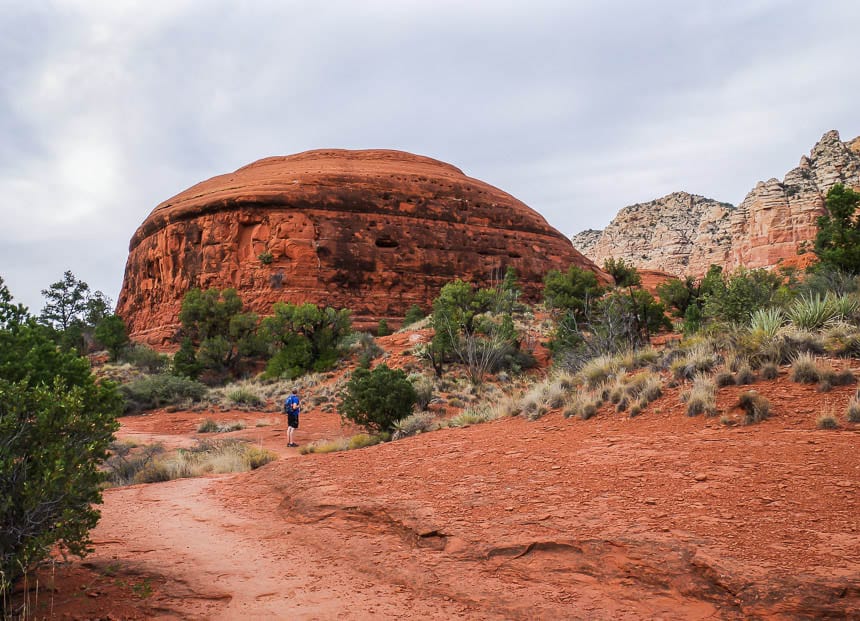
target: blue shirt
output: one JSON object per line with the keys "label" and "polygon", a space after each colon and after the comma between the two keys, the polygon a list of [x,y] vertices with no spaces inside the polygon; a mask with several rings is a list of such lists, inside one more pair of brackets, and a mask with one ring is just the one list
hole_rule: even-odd
{"label": "blue shirt", "polygon": [[298,394],[290,394],[285,401],[285,411],[289,414],[293,414],[298,415],[300,411],[299,409],[300,405],[300,400]]}

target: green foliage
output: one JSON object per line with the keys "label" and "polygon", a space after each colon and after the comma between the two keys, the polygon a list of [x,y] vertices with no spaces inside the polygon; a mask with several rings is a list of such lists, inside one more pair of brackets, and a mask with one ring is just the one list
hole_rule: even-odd
{"label": "green foliage", "polygon": [[586,309],[592,301],[597,299],[602,295],[603,291],[594,272],[572,265],[565,274],[557,270],[552,270],[545,275],[544,282],[543,298],[548,308],[566,311],[570,311],[576,319],[581,319]]}
{"label": "green foliage", "polygon": [[174,374],[192,379],[197,379],[202,370],[202,366],[197,360],[196,351],[190,338],[186,337],[182,341],[180,348],[174,355],[172,363],[172,369]]}
{"label": "green foliage", "polygon": [[47,289],[40,291],[47,301],[41,313],[40,318],[42,322],[62,332],[71,326],[73,322],[82,322],[84,313],[87,309],[87,298],[89,294],[89,288],[88,284],[76,278],[72,272],[67,270],[63,275],[63,279],[52,284]]}
{"label": "green foliage", "polygon": [[146,376],[121,386],[120,390],[126,401],[125,410],[133,412],[154,409],[188,400],[199,401],[205,394],[207,389],[205,385],[185,377],[163,373],[158,375]]}
{"label": "green foliage", "polygon": [[111,361],[116,361],[124,347],[129,343],[129,339],[125,323],[122,318],[117,315],[110,314],[101,318],[95,327],[94,335],[97,342],[107,349],[110,355]]}
{"label": "green foliage", "polygon": [[163,370],[168,365],[168,357],[143,344],[135,344],[122,350],[120,355],[120,359],[136,367],[151,373],[157,373]]}
{"label": "green foliage", "polygon": [[425,317],[424,311],[417,305],[413,305],[408,309],[403,321],[403,327],[406,327],[410,325],[419,321]]}
{"label": "green foliage", "polygon": [[673,278],[657,285],[656,290],[658,297],[665,307],[671,309],[673,315],[677,317],[684,317],[687,310],[698,299],[698,288],[693,278],[688,276],[683,280]]}
{"label": "green foliage", "polygon": [[2,277],[0,277],[0,330],[12,329],[20,324],[25,322],[28,316],[28,309],[22,305],[13,303],[13,298]]}
{"label": "green foliage", "polygon": [[377,336],[379,337],[388,336],[391,332],[388,326],[386,318],[381,318],[378,323],[377,330]]}
{"label": "green foliage", "polygon": [[624,259],[619,259],[609,258],[604,263],[604,270],[612,276],[615,282],[616,287],[623,288],[635,287],[641,285],[641,277],[635,267],[631,264],[626,263]]}
{"label": "green foliage", "polygon": [[860,223],[855,214],[860,201],[860,193],[848,188],[841,184],[836,184],[828,192],[825,203],[828,214],[818,218],[818,230],[815,241],[814,250],[823,266],[842,270],[851,274],[860,274]]}
{"label": "green foliage", "polygon": [[179,317],[182,324],[183,336],[190,339],[197,349],[196,354],[197,361],[202,367],[216,372],[233,371],[237,370],[243,358],[263,352],[262,342],[257,333],[258,316],[254,313],[243,313],[243,303],[236,290],[231,288],[221,291],[210,289],[204,292],[195,288],[188,292],[183,299]]}
{"label": "green foliage", "polygon": [[742,268],[727,277],[718,277],[719,272],[710,271],[701,285],[702,296],[704,300],[704,314],[709,320],[730,323],[747,324],[755,311],[761,308],[784,305],[790,297],[790,292],[783,286],[783,277],[778,274],[762,269],[747,270]]}
{"label": "green foliage", "polygon": [[359,368],[354,371],[341,398],[340,410],[343,417],[363,427],[372,433],[392,431],[395,423],[409,415],[416,400],[415,390],[402,370],[391,369],[383,363],[373,370]]}
{"label": "green foliage", "polygon": [[441,374],[442,361],[453,358],[465,365],[471,381],[476,384],[481,382],[485,374],[513,365],[528,362],[518,355],[519,348],[518,337],[510,312],[511,302],[511,292],[501,288],[475,289],[467,283],[457,280],[444,286],[439,295],[434,301],[432,323],[434,335],[429,347],[425,348],[423,355],[431,361],[437,374]]}
{"label": "green foliage", "polygon": [[300,305],[281,303],[276,303],[273,308],[273,315],[264,319],[262,323],[262,331],[265,339],[275,351],[266,372],[267,377],[296,377],[310,370],[323,371],[334,365],[338,358],[340,342],[352,331],[349,310],[336,310],[330,307],[320,308],[313,304],[308,303]]}
{"label": "green foliage", "polygon": [[97,384],[85,359],[57,348],[51,339],[50,330],[38,324],[12,303],[10,296],[0,280],[0,448],[0,593],[6,593],[16,578],[46,556],[53,546],[76,555],[83,555],[88,549],[88,532],[100,517],[93,505],[101,502],[100,488],[104,478],[97,467],[106,457],[106,451],[117,427],[116,418],[121,401],[112,384]]}
{"label": "green foliage", "polygon": [[804,330],[818,330],[837,319],[841,319],[840,308],[832,296],[809,295],[796,298],[786,312],[789,320],[795,327]]}
{"label": "green foliage", "polygon": [[272,253],[268,251],[264,251],[258,255],[258,258],[262,264],[266,265],[270,265],[273,261],[274,257]]}

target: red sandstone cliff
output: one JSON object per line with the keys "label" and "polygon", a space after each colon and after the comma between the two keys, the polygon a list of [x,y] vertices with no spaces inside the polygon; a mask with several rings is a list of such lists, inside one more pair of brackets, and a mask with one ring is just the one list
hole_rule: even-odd
{"label": "red sandstone cliff", "polygon": [[466,175],[453,166],[428,158],[390,150],[317,150],[284,157],[267,158],[196,185],[157,206],[133,236],[117,311],[127,322],[132,338],[156,345],[168,343],[175,335],[182,296],[191,288],[237,288],[250,309],[266,314],[276,301],[307,302],[351,309],[359,323],[401,317],[412,303],[426,308],[444,284],[456,278],[484,284],[509,265],[517,269],[525,296],[536,297],[545,271],[576,265],[597,269],[535,211],[505,192]]}
{"label": "red sandstone cliff", "polygon": [[824,212],[824,196],[837,182],[860,189],[860,137],[843,143],[836,131],[830,131],[815,145],[809,155],[802,158],[798,167],[788,172],[782,181],[774,179],[757,184],[738,207],[682,192],[672,194],[657,200],[624,208],[603,232],[590,230],[573,237],[574,246],[598,264],[611,257],[624,259],[642,268],[666,271],[678,275],[703,275],[711,264],[723,265],[729,272],[741,266],[752,268],[771,267],[787,260],[794,260],[801,245],[815,239],[817,217]]}

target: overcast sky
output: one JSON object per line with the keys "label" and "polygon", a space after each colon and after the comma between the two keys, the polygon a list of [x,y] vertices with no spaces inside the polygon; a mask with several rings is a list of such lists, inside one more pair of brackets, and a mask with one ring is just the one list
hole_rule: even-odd
{"label": "overcast sky", "polygon": [[508,1],[388,0],[322,1],[111,0],[0,0],[0,273],[16,298],[37,313],[44,304],[40,292],[67,270],[117,300],[131,234],[157,204],[197,182],[264,157],[320,148],[396,148],[441,159],[522,199],[566,235],[606,225],[621,207],[683,190],[738,204],[758,180],[784,176],[828,129],[838,129],[844,141],[860,134],[859,1],[819,0]]}

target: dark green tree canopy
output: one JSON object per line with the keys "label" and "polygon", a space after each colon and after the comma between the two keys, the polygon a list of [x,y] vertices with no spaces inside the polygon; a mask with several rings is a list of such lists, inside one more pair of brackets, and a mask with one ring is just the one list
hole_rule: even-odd
{"label": "dark green tree canopy", "polygon": [[577,317],[581,318],[586,307],[604,293],[594,272],[572,265],[565,274],[557,270],[548,271],[544,279],[544,289],[543,294],[544,300],[549,308],[565,311],[570,311]]}
{"label": "dark green tree canopy", "polygon": [[860,193],[845,187],[841,184],[836,184],[829,190],[825,203],[828,214],[818,218],[818,231],[813,249],[824,266],[841,270],[854,274],[860,274],[860,220],[856,214],[860,201]]}
{"label": "dark green tree canopy", "polygon": [[77,279],[72,272],[67,270],[63,275],[63,279],[54,283],[47,288],[41,291],[47,302],[41,313],[40,319],[47,325],[51,326],[60,331],[65,331],[75,322],[83,323],[83,319],[87,309],[87,302],[89,295],[89,284]]}
{"label": "dark green tree canopy", "polygon": [[0,286],[0,306],[13,309],[14,320],[4,319],[0,325],[0,592],[5,591],[16,578],[46,556],[54,544],[77,555],[87,550],[89,529],[95,525],[99,515],[93,505],[100,502],[103,477],[97,465],[104,459],[117,424],[115,416],[121,411],[121,400],[113,384],[95,382],[87,360],[56,346],[51,329],[20,313],[4,286]]}
{"label": "dark green tree canopy", "polygon": [[390,432],[393,428],[394,423],[410,414],[417,398],[415,390],[404,371],[390,368],[384,363],[371,370],[359,367],[353,373],[341,398],[340,411],[344,417],[372,432]]}

